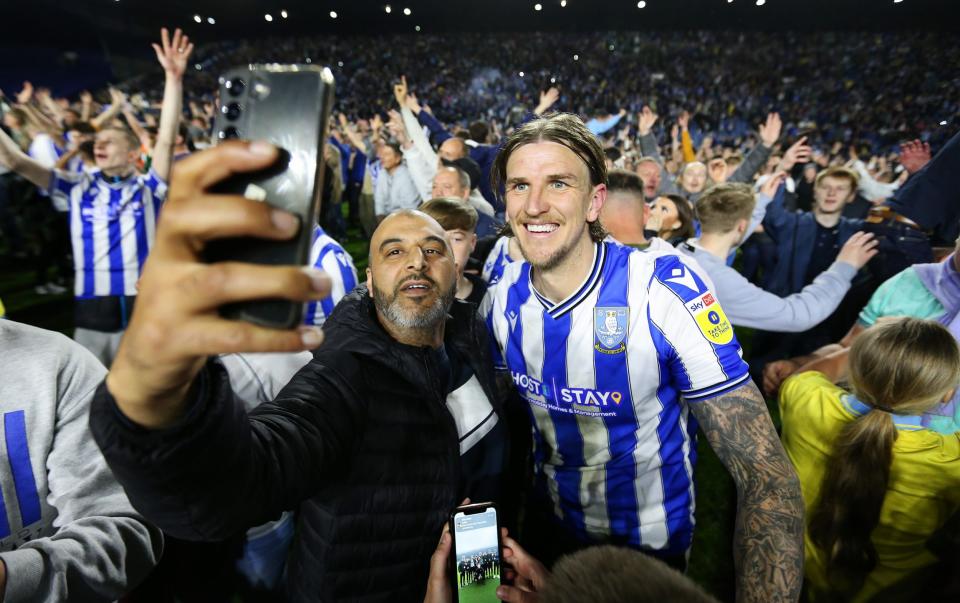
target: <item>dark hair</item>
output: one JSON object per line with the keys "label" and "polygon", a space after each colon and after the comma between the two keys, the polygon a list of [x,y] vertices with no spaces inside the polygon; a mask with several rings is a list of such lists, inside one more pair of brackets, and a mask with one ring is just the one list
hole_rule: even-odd
{"label": "dark hair", "polygon": [[77,121],[67,129],[71,131],[76,131],[81,134],[96,134],[96,129],[91,123],[84,121]]}
{"label": "dark hair", "polygon": [[618,160],[622,157],[621,151],[616,147],[608,147],[604,149],[604,154],[606,158],[614,162]]}
{"label": "dark hair", "polygon": [[831,588],[846,600],[857,593],[877,562],[877,554],[870,535],[878,523],[889,482],[893,447],[898,435],[891,414],[919,415],[938,403],[956,386],[960,363],[960,351],[951,333],[937,322],[906,317],[894,322],[879,324],[868,329],[854,341],[849,353],[850,384],[856,397],[872,409],[843,427],[836,436],[825,470],[819,498],[812,510],[808,529],[811,540],[825,554]]}
{"label": "dark hair", "polygon": [[418,209],[434,218],[445,230],[461,230],[472,233],[475,231],[479,213],[474,208],[460,199],[449,197],[436,197],[422,204]]}
{"label": "dark hair", "polygon": [[666,239],[676,239],[685,240],[696,236],[694,225],[694,217],[693,210],[688,200],[679,195],[673,194],[659,195],[672,201],[677,209],[678,215],[678,220],[682,223],[679,228],[673,229],[664,233],[669,235]]}
{"label": "dark hair", "polygon": [[391,148],[398,156],[402,158],[403,156],[400,144],[393,140],[389,140],[384,142],[383,146]]}
{"label": "dark hair", "polygon": [[[607,183],[607,172],[603,150],[598,140],[586,127],[580,118],[570,113],[552,113],[530,121],[516,130],[507,138],[496,157],[491,170],[491,182],[494,192],[502,202],[506,176],[506,167],[512,153],[522,146],[540,142],[552,142],[563,145],[577,155],[587,165],[591,186]],[[598,220],[590,223],[590,233],[592,240],[599,242],[608,235]]]}
{"label": "dark hair", "polygon": [[635,550],[605,545],[588,548],[563,558],[554,566],[552,574],[539,597],[542,603],[580,603],[587,601],[594,603],[659,603],[677,601],[688,603],[716,603],[716,599],[707,594],[689,578],[660,561]]}
{"label": "dark hair", "polygon": [[607,187],[609,193],[624,192],[638,195],[643,199],[644,191],[644,182],[636,173],[621,169],[613,169],[608,172],[608,178]]}
{"label": "dark hair", "polygon": [[471,139],[480,143],[485,143],[489,135],[489,127],[484,121],[475,121],[470,123],[468,129]]}

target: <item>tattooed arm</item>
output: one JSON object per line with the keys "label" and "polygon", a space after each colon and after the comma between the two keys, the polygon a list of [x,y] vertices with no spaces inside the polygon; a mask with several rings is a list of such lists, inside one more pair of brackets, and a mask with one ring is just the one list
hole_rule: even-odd
{"label": "tattooed arm", "polygon": [[751,380],[747,385],[713,399],[690,405],[706,438],[735,481],[738,495],[738,504],[734,543],[734,560],[737,573],[737,602],[777,602],[798,600],[803,577],[803,557],[804,507],[798,479],[775,431],[762,396]]}

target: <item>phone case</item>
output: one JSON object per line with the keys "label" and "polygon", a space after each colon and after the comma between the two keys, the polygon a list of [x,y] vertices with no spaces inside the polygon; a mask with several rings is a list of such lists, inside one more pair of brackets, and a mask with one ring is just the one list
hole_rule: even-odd
{"label": "phone case", "polygon": [[[279,160],[267,169],[233,176],[214,187],[214,192],[244,196],[252,200],[265,202],[299,216],[302,225],[296,237],[286,241],[271,241],[255,238],[239,238],[214,241],[206,247],[205,258],[207,262],[228,261],[274,265],[307,265],[313,228],[317,223],[323,175],[322,150],[326,137],[333,99],[334,81],[330,69],[309,65],[265,64],[232,69],[220,77],[220,96],[214,134],[221,141],[235,138],[270,141],[281,149]],[[225,305],[219,311],[226,318],[243,320],[272,328],[291,328],[302,322],[303,304],[280,299],[264,299]]]}

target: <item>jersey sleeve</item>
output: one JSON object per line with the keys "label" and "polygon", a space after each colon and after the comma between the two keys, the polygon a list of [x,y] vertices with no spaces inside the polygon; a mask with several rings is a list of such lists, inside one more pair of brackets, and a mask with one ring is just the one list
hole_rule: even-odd
{"label": "jersey sleeve", "polygon": [[332,281],[331,293],[329,297],[330,304],[330,311],[346,294],[351,292],[357,285],[357,274],[350,256],[341,248],[331,245],[321,251],[314,265],[327,273]]}
{"label": "jersey sleeve", "polygon": [[55,202],[69,206],[71,193],[74,187],[82,185],[87,181],[88,175],[84,172],[71,172],[63,170],[53,169],[49,192],[51,199]]}
{"label": "jersey sleeve", "polygon": [[715,296],[712,285],[694,261],[671,255],[658,258],[649,287],[649,319],[651,334],[661,362],[667,367],[669,375],[686,401],[693,402],[709,399],[740,387],[749,380],[749,369],[742,357],[742,352],[731,325]]}
{"label": "jersey sleeve", "polygon": [[142,182],[151,192],[155,201],[159,206],[166,198],[168,184],[157,174],[157,172],[151,167],[147,174],[142,177]]}

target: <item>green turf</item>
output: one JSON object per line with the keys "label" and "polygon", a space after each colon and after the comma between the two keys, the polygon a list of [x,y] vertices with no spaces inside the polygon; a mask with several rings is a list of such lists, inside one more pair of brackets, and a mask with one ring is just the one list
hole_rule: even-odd
{"label": "green turf", "polygon": [[495,578],[491,578],[482,583],[477,583],[458,589],[458,597],[459,603],[494,603],[500,600],[496,597],[496,590],[499,584],[499,579]]}

